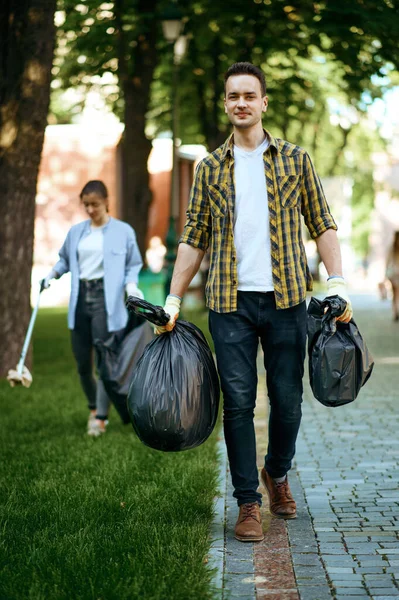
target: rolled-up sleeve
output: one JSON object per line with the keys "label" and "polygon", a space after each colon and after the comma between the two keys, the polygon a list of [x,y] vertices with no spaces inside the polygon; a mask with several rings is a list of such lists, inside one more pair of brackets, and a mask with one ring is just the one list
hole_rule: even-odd
{"label": "rolled-up sleeve", "polygon": [[126,263],[125,268],[125,275],[124,284],[132,282],[137,284],[140,271],[142,267],[143,263],[140,251],[137,242],[135,233],[133,229],[129,227],[127,243]]}
{"label": "rolled-up sleeve", "polygon": [[178,243],[185,243],[196,248],[206,251],[209,245],[209,241],[211,232],[211,218],[206,181],[206,166],[202,160],[198,165],[191,190],[188,207],[186,213],[187,217],[184,229],[181,237]]}
{"label": "rolled-up sleeve", "polygon": [[309,156],[305,151],[303,159],[302,190],[302,206],[301,210],[307,227],[313,240],[329,229],[337,230],[337,226],[333,218],[323,191],[322,185]]}
{"label": "rolled-up sleeve", "polygon": [[63,245],[59,251],[59,260],[53,268],[53,269],[57,274],[59,278],[64,274],[70,271],[70,264],[69,260],[70,250],[70,233],[69,231]]}

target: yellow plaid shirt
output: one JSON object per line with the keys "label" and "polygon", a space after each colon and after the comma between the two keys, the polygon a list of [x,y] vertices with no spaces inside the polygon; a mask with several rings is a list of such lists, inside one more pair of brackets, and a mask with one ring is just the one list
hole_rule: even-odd
{"label": "yellow plaid shirt", "polygon": [[[337,229],[324,195],[321,183],[307,152],[300,147],[271,136],[270,132],[265,132],[269,140],[269,145],[263,156],[268,198],[272,270],[276,305],[278,309],[284,309],[298,304],[305,299],[307,290],[312,290],[312,280],[308,266],[301,231],[301,214],[312,238],[316,238],[330,228]],[[236,253],[233,234],[235,201],[233,134],[225,143],[198,164],[188,206],[186,223],[180,242],[206,251],[210,245],[210,266],[206,290],[207,304],[211,310],[222,313],[237,310],[237,287],[238,283]]]}

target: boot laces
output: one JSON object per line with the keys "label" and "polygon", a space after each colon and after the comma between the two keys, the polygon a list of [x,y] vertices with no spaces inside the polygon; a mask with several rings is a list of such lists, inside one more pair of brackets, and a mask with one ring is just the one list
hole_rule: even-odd
{"label": "boot laces", "polygon": [[285,499],[289,499],[288,486],[288,481],[287,477],[284,481],[277,483],[275,483],[278,494],[285,497]]}
{"label": "boot laces", "polygon": [[258,522],[257,513],[257,508],[258,504],[256,502],[254,503],[247,503],[243,505],[241,505],[242,513],[242,521],[246,520],[251,518]]}

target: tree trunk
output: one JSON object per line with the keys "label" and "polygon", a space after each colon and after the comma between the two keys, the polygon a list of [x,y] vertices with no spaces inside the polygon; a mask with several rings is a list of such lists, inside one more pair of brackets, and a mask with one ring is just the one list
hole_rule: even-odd
{"label": "tree trunk", "polygon": [[[201,131],[205,138],[207,147],[209,150],[209,142],[212,134],[211,129],[211,124],[209,118],[209,111],[206,96],[206,74],[204,70],[201,75],[197,75],[194,80],[194,84],[196,88],[196,103],[198,107],[198,114]],[[189,44],[188,49],[190,60],[193,65],[200,65],[200,54],[197,43],[197,39],[194,35]]]}
{"label": "tree trunk", "polygon": [[122,150],[122,219],[129,223],[135,230],[140,250],[144,260],[145,256],[149,209],[153,197],[149,187],[149,177],[147,165],[148,159],[152,146],[151,141],[145,136],[146,114],[149,108],[151,85],[157,60],[156,44],[158,28],[158,21],[153,17],[159,0],[138,0],[137,14],[142,16],[142,34],[138,37],[136,46],[132,54],[131,48],[126,49],[122,24],[123,10],[123,0],[118,0],[115,5],[118,13],[119,56],[119,68],[120,80],[124,98],[124,119],[125,127],[121,146]]}
{"label": "tree trunk", "polygon": [[0,259],[1,271],[0,324],[1,347],[0,356],[0,376],[4,376],[10,368],[14,368],[18,361],[30,317],[30,288],[33,248],[36,187],[49,103],[51,72],[55,36],[54,15],[57,0],[4,0],[0,7],[0,225]]}
{"label": "tree trunk", "polygon": [[122,218],[133,227],[136,233],[138,244],[144,260],[145,256],[149,209],[152,199],[152,195],[149,185],[149,176],[147,163],[152,147],[151,141],[145,136],[145,115],[147,111],[148,103],[146,108],[138,108],[137,91],[133,86],[127,85],[124,89],[125,111],[125,128],[122,143],[122,166],[123,172],[122,179],[123,183],[122,204]]}
{"label": "tree trunk", "polygon": [[228,136],[231,130],[231,126],[221,122],[220,117],[220,109],[219,105],[220,101],[224,96],[224,82],[221,77],[220,54],[222,54],[222,41],[220,36],[216,33],[213,43],[212,51],[213,61],[213,67],[211,71],[212,83],[212,88],[213,92],[212,97],[212,104],[210,112],[209,131],[206,138],[209,151],[212,152],[224,142]]}

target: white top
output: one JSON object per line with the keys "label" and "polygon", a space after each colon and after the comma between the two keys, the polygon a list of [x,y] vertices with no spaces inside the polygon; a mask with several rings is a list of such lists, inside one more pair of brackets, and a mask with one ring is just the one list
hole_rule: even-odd
{"label": "white top", "polygon": [[104,277],[104,254],[103,249],[104,237],[103,232],[104,226],[100,227],[96,227],[90,226],[90,233],[79,241],[78,248],[79,274],[80,279],[90,280],[102,278]]}
{"label": "white top", "polygon": [[263,158],[263,154],[267,148],[269,143],[267,139],[253,151],[247,152],[234,145],[235,193],[236,199],[234,219],[234,241],[237,254],[238,290],[266,292],[274,290],[272,275],[269,222],[268,198]]}

